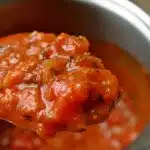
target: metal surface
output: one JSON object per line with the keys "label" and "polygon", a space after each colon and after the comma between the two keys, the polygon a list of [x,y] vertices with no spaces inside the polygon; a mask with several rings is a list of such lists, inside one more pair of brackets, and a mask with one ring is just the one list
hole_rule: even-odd
{"label": "metal surface", "polygon": [[[108,40],[118,44],[122,47],[129,51],[129,52],[134,54],[140,59],[142,63],[145,63],[149,68],[150,62],[149,56],[150,50],[149,52],[150,28],[150,20],[149,16],[140,9],[130,2],[126,0],[120,0],[122,1],[114,0],[81,0],[92,5],[95,5],[95,10],[97,7],[97,14],[99,14],[98,18],[93,16],[94,19],[97,19],[97,24],[95,24],[95,28],[98,32],[96,33],[100,33],[99,29],[103,30],[100,32],[102,32],[104,40]],[[102,21],[104,25],[99,23]],[[93,31],[94,34],[97,31]],[[143,48],[144,50],[144,55],[143,52]],[[99,6],[99,11],[98,9]]]}
{"label": "metal surface", "polygon": [[[23,2],[15,0],[11,3],[7,3],[3,2],[0,7],[0,21],[1,19],[0,28],[0,36],[3,36],[19,32],[24,32],[36,30],[47,32],[67,32],[77,34],[83,34],[93,41],[105,40],[116,44],[133,55],[145,66],[150,69],[150,21],[149,16],[144,13],[141,9],[137,7],[133,4],[126,0],[67,0],[57,0],[53,1],[47,0],[31,0]],[[137,93],[144,88],[139,86],[139,89],[137,89]],[[143,95],[138,96],[144,101]],[[136,149],[136,147],[131,147],[131,149]],[[142,148],[143,141],[141,145]],[[149,94],[148,92],[145,94]]]}
{"label": "metal surface", "polygon": [[150,126],[147,126],[143,132],[137,140],[129,146],[127,150],[150,150]]}
{"label": "metal surface", "polygon": [[[8,4],[0,9],[0,16],[1,20],[0,29],[0,35],[4,35],[16,32],[27,31],[31,31],[34,29],[45,31],[55,31],[59,32],[64,31],[68,32],[80,33],[84,34],[92,39],[99,40],[101,39],[113,42],[117,44],[134,55],[136,55],[139,60],[148,67],[150,68],[150,58],[149,60],[150,52],[150,29],[149,31],[150,25],[149,17],[145,13],[135,6],[129,2],[125,0],[117,1],[119,0],[78,0],[78,4],[76,0],[72,1],[65,2],[57,0],[54,2],[46,0],[42,1],[38,0],[34,3],[35,0],[31,0],[30,4],[22,5],[18,5],[9,6]],[[56,19],[56,17],[60,19]]]}

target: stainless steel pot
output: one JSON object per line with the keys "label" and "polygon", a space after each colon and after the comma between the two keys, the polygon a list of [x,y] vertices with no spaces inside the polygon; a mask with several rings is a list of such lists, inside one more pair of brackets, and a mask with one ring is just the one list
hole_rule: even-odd
{"label": "stainless steel pot", "polygon": [[[67,0],[57,0],[53,1],[47,0],[14,1],[10,1],[6,0],[8,1],[3,1],[0,7],[0,36],[3,36],[14,33],[31,31],[35,30],[47,32],[67,32],[77,34],[83,34],[88,37],[92,41],[97,41],[103,40],[115,43],[126,51],[127,51],[139,60],[146,68],[150,69],[150,17],[146,14],[139,8],[130,2],[126,0]],[[129,93],[135,103],[138,102],[137,110],[142,110],[143,108],[149,112],[150,108],[150,103],[143,106],[143,102],[147,102],[150,100],[148,76],[143,73],[143,68],[134,58],[126,59],[123,67],[127,69],[135,79],[135,81],[127,81],[123,79],[120,79],[120,83],[126,88],[126,84],[133,84],[136,80],[136,88],[134,93]],[[136,113],[145,121],[145,126],[149,122],[150,118],[145,112],[140,111]],[[112,61],[117,64],[118,59],[122,59],[123,58],[118,58],[107,60],[103,53],[100,56],[108,61]],[[123,72],[115,72],[115,68],[111,68],[108,62],[108,67],[112,69],[112,71],[118,75]],[[105,52],[109,55],[113,55],[113,53]],[[92,50],[94,51],[94,47],[91,43]],[[146,116],[144,118],[141,116]],[[134,149],[134,146],[131,147]]]}

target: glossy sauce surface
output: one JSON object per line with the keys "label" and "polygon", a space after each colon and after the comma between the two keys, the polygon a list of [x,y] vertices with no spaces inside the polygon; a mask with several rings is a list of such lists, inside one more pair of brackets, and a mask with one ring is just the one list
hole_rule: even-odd
{"label": "glossy sauce surface", "polygon": [[34,33],[18,34],[2,38],[0,42],[1,47],[0,52],[0,117],[3,119],[13,123],[18,126],[36,131],[41,137],[48,137],[53,135],[57,132],[64,130],[84,130],[86,125],[102,121],[108,116],[111,109],[120,95],[118,80],[109,70],[105,68],[100,58],[93,56],[89,51],[89,41],[83,36],[73,36],[63,33],[57,36],[54,34],[46,34],[38,32],[32,32]]}
{"label": "glossy sauce surface", "polygon": [[0,142],[1,147],[2,149],[19,150],[50,150],[48,149],[55,150],[63,150],[61,149],[68,150],[95,150],[99,149],[106,150],[110,149],[113,150],[122,150],[129,144],[136,139],[139,134],[140,128],[140,122],[138,118],[132,110],[132,105],[130,101],[127,96],[124,96],[123,100],[120,101],[112,112],[108,119],[104,122],[98,125],[94,125],[88,128],[86,132],[80,133],[63,132],[59,133],[54,137],[51,139],[44,140],[34,133],[34,132],[17,128],[16,127],[12,128],[6,130],[1,137]]}
{"label": "glossy sauce surface", "polygon": [[[80,133],[63,132],[59,133],[51,139],[44,140],[34,133],[34,132],[14,127],[9,129],[4,132],[0,139],[0,144],[2,149],[19,150],[49,150],[47,149],[56,150],[62,149],[67,150],[95,150],[99,149],[106,150],[122,150],[130,143],[136,139],[140,132],[143,126],[149,119],[149,117],[144,115],[149,111],[148,106],[144,104],[148,103],[147,84],[146,86],[147,80],[139,74],[135,78],[130,74],[140,73],[136,69],[136,71],[129,67],[130,73],[125,69],[128,58],[123,57],[122,53],[118,47],[112,44],[103,42],[96,44],[91,44],[93,48],[91,48],[94,52],[96,56],[102,56],[102,59],[106,65],[111,70],[116,74],[122,86],[127,92],[121,95],[120,100],[112,111],[107,120],[102,123],[87,128],[87,131]],[[137,93],[138,88],[134,88],[135,83],[137,86],[135,87],[143,88],[145,91]],[[98,67],[102,68],[104,67],[102,63],[98,63]],[[91,66],[88,60],[83,62],[87,64],[85,65]],[[141,84],[138,84],[137,81],[139,79],[143,79]],[[7,42],[7,40],[3,39],[3,43]],[[126,81],[127,79],[132,83],[130,84]],[[133,102],[134,96],[137,101]],[[141,102],[141,98],[143,98],[144,103]],[[130,93],[131,98],[126,94]],[[88,59],[90,60],[93,59],[93,56]],[[134,66],[132,61],[130,66]],[[111,55],[108,55],[107,52],[110,52]],[[115,59],[118,58],[118,61]],[[97,63],[97,57],[96,60]]]}

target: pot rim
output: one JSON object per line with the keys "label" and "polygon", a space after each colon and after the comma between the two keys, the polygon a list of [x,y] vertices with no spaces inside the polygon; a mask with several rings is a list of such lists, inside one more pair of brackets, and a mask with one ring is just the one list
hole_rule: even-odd
{"label": "pot rim", "polygon": [[149,42],[150,44],[150,16],[145,12],[138,6],[132,2],[131,2],[127,0],[74,0],[82,3],[89,4],[98,6],[110,11],[113,13],[114,13],[127,21],[135,27],[137,28],[137,30],[141,32]]}

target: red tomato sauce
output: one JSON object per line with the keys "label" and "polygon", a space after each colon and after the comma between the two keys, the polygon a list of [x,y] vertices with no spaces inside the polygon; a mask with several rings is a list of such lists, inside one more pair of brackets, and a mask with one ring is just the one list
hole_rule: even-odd
{"label": "red tomato sauce", "polygon": [[[6,130],[3,134],[0,139],[0,144],[2,149],[19,150],[47,150],[52,149],[50,150],[60,149],[71,150],[69,149],[76,150],[95,150],[99,149],[106,150],[110,149],[113,150],[121,150],[123,149],[133,141],[136,139],[139,133],[139,127],[140,123],[137,117],[131,109],[130,105],[130,101],[126,95],[125,95],[123,99],[118,103],[106,121],[97,125],[94,125],[90,127],[89,126],[86,132],[80,133],[63,132],[59,133],[54,137],[50,139],[44,140],[37,135],[33,132],[28,130],[24,130],[19,128],[14,127]],[[128,101],[128,103],[125,102]]]}
{"label": "red tomato sauce", "polygon": [[[0,39],[0,46],[1,44],[0,54],[0,117],[5,120],[12,122],[17,125],[17,127],[13,127],[5,131],[0,138],[0,149],[21,150],[57,150],[61,149],[68,150],[95,150],[99,149],[106,150],[122,150],[130,143],[136,139],[140,130],[141,122],[134,111],[132,103],[126,92],[120,89],[117,78],[109,70],[105,68],[101,60],[89,53],[89,41],[84,37],[80,36],[78,37],[69,35],[64,33],[57,36],[53,34],[48,34],[33,32],[34,33],[17,34]],[[42,137],[49,136],[58,131],[67,129],[71,130],[84,128],[85,120],[86,117],[86,124],[91,124],[103,121],[103,122],[96,125],[89,126],[85,132],[70,132],[64,131],[56,134],[54,137],[45,139],[41,138]],[[79,106],[84,103],[84,113]],[[117,103],[112,109],[112,107],[117,99]],[[107,44],[109,48],[113,50],[113,48]],[[37,131],[38,135],[31,130]]]}
{"label": "red tomato sauce", "polygon": [[123,92],[120,90],[117,77],[105,68],[100,58],[96,57],[89,52],[89,41],[83,36],[74,36],[63,33],[59,35],[41,33],[37,32],[29,33],[19,34],[1,38],[0,43],[1,46],[0,51],[0,118],[11,122],[20,127],[33,130],[42,137],[52,136],[57,132],[64,130],[80,131],[85,130],[85,126],[105,120],[115,103]]}

